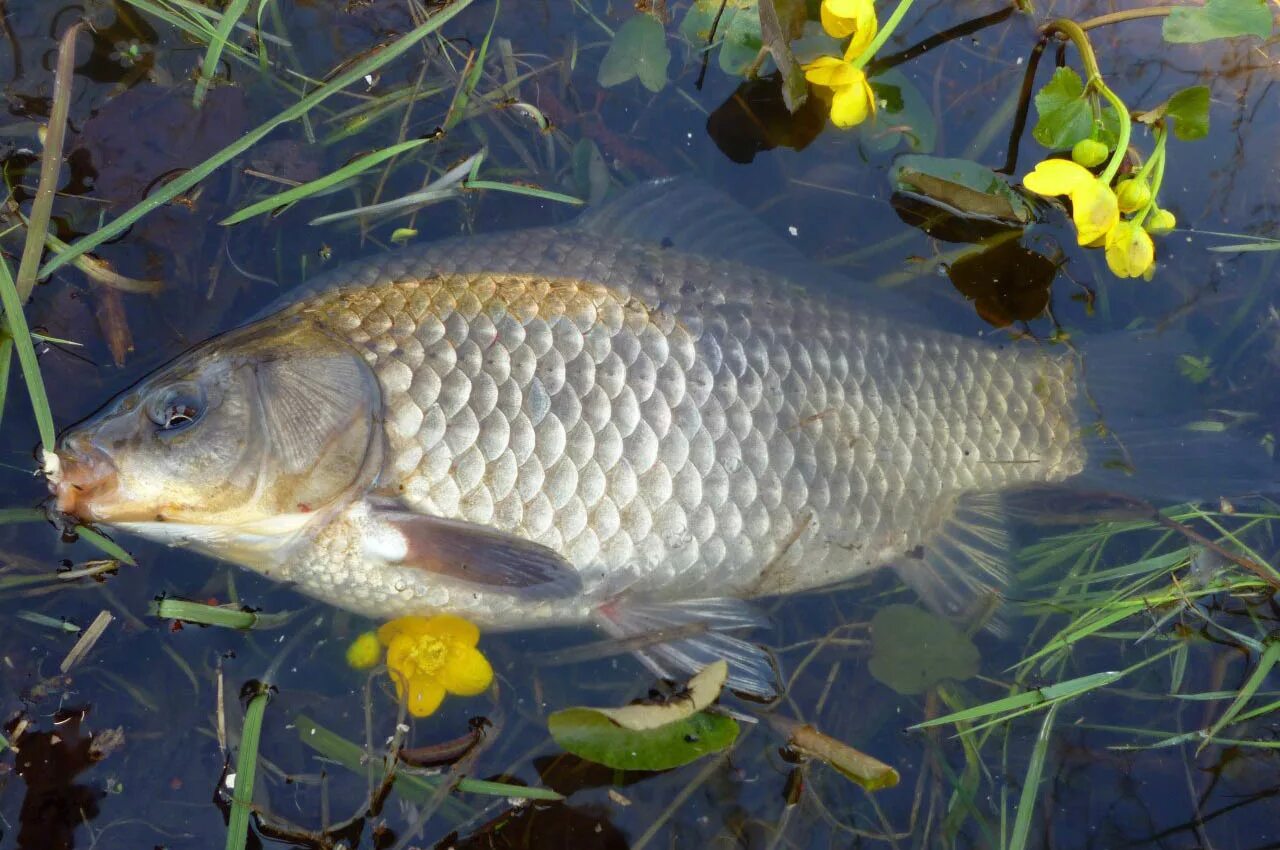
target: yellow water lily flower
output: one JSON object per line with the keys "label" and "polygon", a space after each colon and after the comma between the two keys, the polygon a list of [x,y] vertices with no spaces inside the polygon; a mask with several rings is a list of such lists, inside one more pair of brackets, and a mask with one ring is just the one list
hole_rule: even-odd
{"label": "yellow water lily flower", "polygon": [[828,35],[838,39],[852,36],[845,52],[845,57],[849,59],[857,59],[875,37],[878,27],[873,0],[823,0],[820,10],[821,24]]}
{"label": "yellow water lily flower", "polygon": [[1119,222],[1119,209],[1116,195],[1108,185],[1078,163],[1068,159],[1051,159],[1040,162],[1023,180],[1024,186],[1035,193],[1046,196],[1068,195],[1072,204],[1072,217],[1076,226],[1078,243],[1084,247],[1099,244]]}
{"label": "yellow water lily flower", "polygon": [[831,120],[837,127],[848,128],[861,123],[875,112],[875,96],[862,69],[854,67],[849,61],[829,56],[821,56],[802,67],[807,81],[832,90]]}
{"label": "yellow water lily flower", "polygon": [[387,647],[387,664],[399,698],[405,701],[409,712],[416,717],[428,717],[439,707],[446,693],[465,696],[477,695],[487,689],[493,679],[493,671],[487,659],[476,648],[480,631],[471,623],[459,617],[444,614],[431,617],[402,617],[384,624],[377,632],[378,640]]}
{"label": "yellow water lily flower", "polygon": [[358,636],[346,650],[346,660],[348,665],[355,669],[361,670],[370,668],[379,663],[382,656],[382,647],[376,634],[372,632],[367,632]]}
{"label": "yellow water lily flower", "polygon": [[1106,234],[1105,253],[1107,263],[1112,272],[1121,278],[1146,276],[1154,269],[1154,247],[1151,237],[1144,228],[1132,221],[1121,221]]}

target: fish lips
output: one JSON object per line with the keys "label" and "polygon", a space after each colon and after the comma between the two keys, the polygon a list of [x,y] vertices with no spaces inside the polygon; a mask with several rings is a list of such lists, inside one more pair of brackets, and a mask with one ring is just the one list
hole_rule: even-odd
{"label": "fish lips", "polygon": [[60,473],[49,481],[49,487],[54,496],[56,510],[85,522],[99,521],[106,519],[95,508],[118,487],[118,475],[115,465],[107,454],[95,445],[91,437],[82,431],[63,436],[57,452],[60,462]]}

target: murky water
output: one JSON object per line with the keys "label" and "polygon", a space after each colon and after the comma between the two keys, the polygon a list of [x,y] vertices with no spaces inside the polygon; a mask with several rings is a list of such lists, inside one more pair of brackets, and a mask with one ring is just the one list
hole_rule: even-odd
{"label": "murky water", "polygon": [[[1140,600],[1198,586],[1207,573],[1184,570],[1137,590],[1103,571],[1186,547],[1185,528],[1219,541],[1223,529],[1245,529],[1226,554],[1276,562],[1267,502],[1118,537],[1096,555],[1077,537],[1023,557],[1009,607],[1010,635],[975,634],[979,673],[904,695],[873,674],[868,624],[879,609],[914,598],[887,573],[833,592],[767,602],[776,626],[756,637],[775,647],[792,688],[777,712],[808,722],[896,767],[902,784],[870,796],[822,764],[797,765],[768,724],[750,725],[733,752],[666,773],[618,773],[564,756],[546,734],[546,713],[572,704],[619,704],[649,691],[650,677],[628,656],[557,665],[554,652],[596,638],[586,629],[484,637],[500,681],[495,698],[452,699],[431,719],[414,722],[405,743],[421,746],[459,738],[475,715],[495,724],[468,775],[555,788],[566,802],[525,804],[468,793],[433,802],[429,789],[400,788],[372,815],[365,772],[316,753],[314,724],[377,752],[398,732],[395,704],[385,685],[345,666],[345,646],[369,624],[242,571],[136,540],[122,540],[139,564],[68,581],[102,555],[38,522],[0,526],[0,729],[13,747],[0,749],[0,848],[216,848],[225,842],[225,759],[240,737],[242,687],[267,675],[279,690],[267,708],[256,802],[278,839],[304,846],[417,847],[998,847],[1012,840],[1029,764],[1044,765],[1025,846],[1262,848],[1280,843],[1275,724],[1263,710],[1196,747],[1245,683],[1257,686],[1249,710],[1267,706],[1280,683],[1259,669],[1277,616],[1263,582],[1201,597],[1199,609]],[[1093,33],[1103,72],[1122,95],[1147,104],[1195,82],[1212,86],[1212,134],[1203,142],[1173,142],[1162,199],[1186,229],[1158,241],[1160,268],[1151,282],[1115,280],[1096,251],[1081,251],[1059,212],[965,271],[956,240],[984,226],[937,226],[926,236],[890,197],[889,166],[909,141],[887,121],[874,131],[837,132],[811,111],[788,119],[773,81],[742,84],[711,62],[703,77],[698,51],[672,35],[671,82],[655,95],[634,81],[604,90],[596,80],[610,33],[634,13],[629,4],[571,3],[475,3],[433,39],[310,116],[287,125],[98,252],[123,275],[164,282],[158,296],[113,293],[66,269],[38,288],[27,315],[48,342],[40,359],[57,423],[65,426],[188,345],[233,326],[317,272],[386,247],[396,228],[414,228],[413,241],[570,219],[574,208],[519,194],[477,191],[396,219],[311,226],[311,218],[371,201],[373,180],[230,229],[217,221],[271,190],[270,177],[305,182],[398,137],[432,136],[431,153],[389,172],[381,199],[420,189],[428,174],[487,148],[484,178],[584,196],[612,182],[691,172],[732,195],[805,253],[847,274],[851,294],[872,283],[906,286],[924,305],[920,321],[978,336],[1071,334],[1077,341],[1132,326],[1179,322],[1194,335],[1207,362],[1183,364],[1209,388],[1218,421],[1268,433],[1267,397],[1276,380],[1275,253],[1208,252],[1207,245],[1240,242],[1191,231],[1275,233],[1278,208],[1276,48],[1249,41],[1166,48],[1153,20],[1103,28]],[[205,50],[161,19],[120,3],[70,5],[22,0],[6,4],[0,70],[11,113],[0,138],[13,197],[29,201],[40,169],[36,126],[48,113],[57,36],[83,12],[96,28],[81,38],[56,231],[65,240],[90,231],[292,103],[337,65],[413,25],[403,3],[262,3],[263,28],[290,44],[268,43],[274,81],[232,58],[201,110],[192,109],[190,78]],[[971,159],[1022,176],[1045,152],[1024,132],[1012,153],[1007,147],[1039,21],[1109,12],[1105,4],[1046,4],[1033,19],[985,4],[919,2],[881,57],[926,43],[893,69],[920,152]],[[907,732],[910,725],[1011,694],[1110,671],[1131,671],[1062,704],[1051,727],[1040,710],[957,739],[955,726]],[[45,485],[32,475],[36,431],[15,365],[1,431],[4,507],[34,507]],[[163,594],[294,614],[283,627],[246,632],[176,625],[148,614],[150,602]],[[1119,595],[1138,600],[1128,612],[1028,666],[1015,668],[1076,616]],[[494,22],[481,97],[459,112],[453,91]],[[406,86],[422,95],[408,115],[401,103],[353,127],[351,112]],[[80,634],[104,610],[113,618],[86,658],[62,669]],[[1021,526],[1027,547],[1089,525]],[[1038,72],[1041,85],[1056,57],[1050,46]],[[669,5],[673,34],[686,8]]]}

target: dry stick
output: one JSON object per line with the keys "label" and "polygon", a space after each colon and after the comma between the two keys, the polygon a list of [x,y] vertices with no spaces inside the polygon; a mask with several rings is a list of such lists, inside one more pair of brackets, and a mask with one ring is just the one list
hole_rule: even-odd
{"label": "dry stick", "polygon": [[1048,43],[1048,36],[1042,36],[1037,42],[1030,54],[1025,72],[1019,97],[1017,114],[1011,129],[1010,139],[1008,144],[1005,165],[996,172],[1012,176],[1016,168],[1019,143],[1025,128],[1039,62]]}
{"label": "dry stick", "polygon": [[83,633],[60,664],[60,671],[65,674],[90,651],[114,619],[113,615],[108,610],[102,610],[90,625]]}
{"label": "dry stick", "polygon": [[32,205],[27,235],[15,283],[21,302],[25,303],[34,288],[40,259],[43,252],[61,165],[75,60],[75,40],[85,25],[85,21],[77,21],[63,35],[59,43],[54,82],[54,92],[42,157],[38,187]]}

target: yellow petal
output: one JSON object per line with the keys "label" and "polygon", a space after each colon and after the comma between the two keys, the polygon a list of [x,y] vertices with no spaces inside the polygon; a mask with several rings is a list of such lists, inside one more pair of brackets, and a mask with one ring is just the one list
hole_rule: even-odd
{"label": "yellow petal", "polygon": [[1150,237],[1144,229],[1129,220],[1116,225],[1107,235],[1105,253],[1108,266],[1118,277],[1124,278],[1145,276],[1154,264],[1154,246]]}
{"label": "yellow petal", "polygon": [[866,78],[863,72],[850,64],[838,58],[829,56],[820,56],[812,62],[803,66],[806,80],[817,85],[833,88],[837,88],[854,84]]}
{"label": "yellow petal", "polygon": [[1084,247],[1105,236],[1116,227],[1119,217],[1119,212],[1116,196],[1109,187],[1090,175],[1090,182],[1079,185],[1071,194],[1073,220],[1076,226],[1078,243]]}
{"label": "yellow petal", "polygon": [[435,679],[424,677],[417,677],[410,680],[407,692],[402,697],[410,714],[415,717],[425,717],[431,715],[437,710],[444,698],[446,691],[444,687]]}
{"label": "yellow petal", "polygon": [[1081,185],[1088,183],[1098,183],[1098,180],[1089,170],[1069,159],[1050,159],[1038,163],[1032,171],[1023,178],[1023,185],[1031,191],[1044,196],[1069,195],[1076,191]]}
{"label": "yellow petal", "polygon": [[428,618],[414,616],[408,616],[395,619],[383,624],[378,630],[377,635],[380,642],[385,646],[389,646],[394,638],[400,635],[420,635],[428,633],[427,628]]}
{"label": "yellow petal", "polygon": [[448,692],[464,696],[473,696],[481,693],[488,688],[494,677],[493,671],[487,659],[477,649],[466,647],[458,647],[451,654],[439,674],[439,681]]}
{"label": "yellow petal", "polygon": [[870,33],[863,42],[863,47],[875,34],[876,20],[873,0],[824,0],[821,5],[820,14],[823,29],[832,37],[840,39],[855,34],[855,40],[863,40],[862,30],[869,29]]}
{"label": "yellow petal", "polygon": [[864,80],[859,84],[839,87],[834,89],[830,115],[832,121],[837,127],[846,128],[853,127],[865,121],[872,108],[872,92]]}
{"label": "yellow petal", "polygon": [[447,641],[452,641],[467,647],[473,647],[477,644],[480,634],[476,626],[463,618],[448,614],[441,614],[432,617],[425,621],[425,629],[429,634]]}
{"label": "yellow petal", "polygon": [[382,654],[382,647],[376,634],[372,632],[367,632],[357,637],[349,646],[346,653],[346,660],[349,666],[355,669],[367,669],[374,666],[380,661]]}

